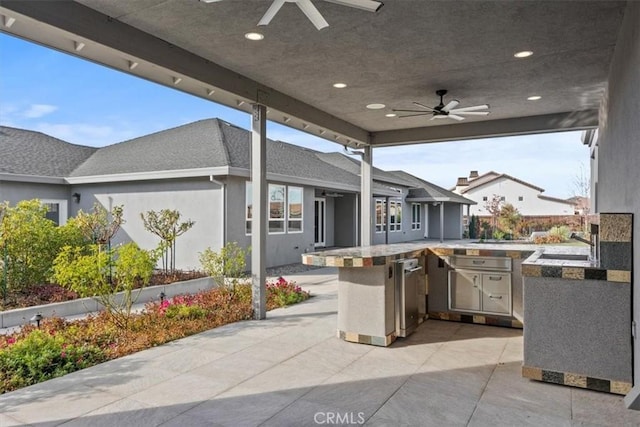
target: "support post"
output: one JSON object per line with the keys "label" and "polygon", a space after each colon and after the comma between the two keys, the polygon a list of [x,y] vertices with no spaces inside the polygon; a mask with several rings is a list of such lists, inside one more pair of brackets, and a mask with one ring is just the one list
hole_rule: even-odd
{"label": "support post", "polygon": [[259,104],[254,104],[252,110],[251,172],[252,196],[251,262],[252,290],[254,318],[259,320],[266,318],[266,268],[267,204],[266,155],[266,107]]}
{"label": "support post", "polygon": [[444,239],[444,202],[441,202],[440,205],[440,243],[443,243]]}
{"label": "support post", "polygon": [[384,224],[385,228],[385,244],[389,244],[390,219],[390,197],[388,196],[386,197],[385,198],[385,210],[384,214],[385,218]]}
{"label": "support post", "polygon": [[361,246],[370,246],[372,243],[372,205],[373,201],[372,184],[372,147],[368,145],[364,147],[361,165],[361,225]]}

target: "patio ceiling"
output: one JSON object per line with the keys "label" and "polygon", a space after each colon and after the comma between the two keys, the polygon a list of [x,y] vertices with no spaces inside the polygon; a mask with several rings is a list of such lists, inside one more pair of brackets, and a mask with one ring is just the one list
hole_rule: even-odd
{"label": "patio ceiling", "polygon": [[[597,126],[599,104],[605,85],[626,2],[612,1],[464,1],[387,0],[384,7],[376,14],[319,0],[313,2],[331,26],[319,32],[296,6],[287,2],[267,27],[255,26],[272,1],[226,0],[208,4],[193,0],[138,0],[134,1],[82,0],[75,2],[0,1],[0,30],[211,100],[249,112],[254,101],[269,107],[269,119],[354,148],[367,144],[377,146],[592,128]],[[413,100],[433,107],[439,102],[434,91],[447,88],[450,98],[460,99],[460,107],[489,103],[492,111],[488,117],[471,116],[461,122],[448,119],[430,121],[428,116],[410,118],[384,117],[394,109],[414,109]],[[248,31],[260,31],[266,38],[256,42],[243,37]],[[535,52],[530,58],[516,59],[513,53],[526,50]],[[382,103],[387,107],[372,111],[365,106],[372,103]],[[337,89],[332,86],[335,82],[346,82],[347,88]],[[530,95],[541,95],[540,101],[527,101]]]}

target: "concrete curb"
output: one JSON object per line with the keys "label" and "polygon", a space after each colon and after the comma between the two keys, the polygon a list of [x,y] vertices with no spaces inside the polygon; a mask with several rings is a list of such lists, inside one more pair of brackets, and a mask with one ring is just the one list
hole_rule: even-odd
{"label": "concrete curb", "polygon": [[[27,324],[34,315],[39,313],[44,317],[66,317],[86,314],[102,310],[104,307],[92,298],[83,298],[75,300],[29,307],[0,312],[0,329],[13,327]],[[141,290],[136,300],[136,304],[146,303],[154,300],[158,300],[160,292],[164,292],[167,298],[182,294],[191,294],[216,287],[215,283],[212,278],[206,277],[165,285],[160,285],[148,287]],[[134,290],[134,298],[138,292]],[[122,294],[120,292],[116,298]]]}

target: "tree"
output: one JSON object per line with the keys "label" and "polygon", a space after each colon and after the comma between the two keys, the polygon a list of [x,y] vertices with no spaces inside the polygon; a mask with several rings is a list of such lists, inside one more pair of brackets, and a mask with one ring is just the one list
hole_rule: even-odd
{"label": "tree", "polygon": [[580,212],[581,218],[581,222],[585,232],[588,224],[588,217],[590,213],[590,205],[589,200],[591,187],[590,176],[586,168],[581,162],[580,167],[573,180],[573,194],[575,201],[577,210]]}
{"label": "tree", "polygon": [[502,197],[496,194],[493,194],[485,203],[484,207],[491,216],[491,220],[492,234],[497,230],[498,224],[498,220],[500,213],[502,205]]}
{"label": "tree", "polygon": [[105,245],[109,247],[112,239],[120,228],[126,222],[123,218],[123,205],[113,207],[110,213],[103,207],[99,203],[95,203],[91,212],[87,213],[80,210],[75,219],[75,224],[81,231],[85,237],[94,243],[103,246]]}
{"label": "tree", "polygon": [[502,229],[507,232],[513,235],[517,235],[518,233],[517,227],[520,222],[522,217],[518,210],[511,203],[506,203],[501,207],[499,215],[499,222]]}
{"label": "tree", "polygon": [[473,214],[470,216],[469,225],[469,237],[470,239],[474,239],[478,237],[479,229],[479,218]]}
{"label": "tree", "polygon": [[195,222],[191,220],[179,223],[181,213],[175,210],[164,209],[158,212],[154,211],[148,211],[140,214],[142,220],[146,229],[150,232],[158,236],[161,240],[158,248],[162,253],[162,259],[163,271],[166,273],[175,273],[175,265],[176,239],[194,226]]}

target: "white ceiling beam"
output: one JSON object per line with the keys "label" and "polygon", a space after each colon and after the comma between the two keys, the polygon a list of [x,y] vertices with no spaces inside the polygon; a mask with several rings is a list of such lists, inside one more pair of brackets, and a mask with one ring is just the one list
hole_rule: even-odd
{"label": "white ceiling beam", "polygon": [[477,122],[459,123],[451,125],[428,126],[416,128],[375,132],[371,135],[371,145],[375,147],[460,140],[475,139],[509,136],[592,129],[598,127],[598,110],[585,110],[581,111],[506,119],[501,119]]}

